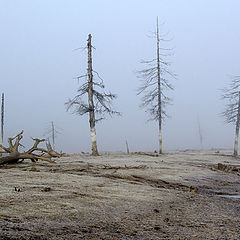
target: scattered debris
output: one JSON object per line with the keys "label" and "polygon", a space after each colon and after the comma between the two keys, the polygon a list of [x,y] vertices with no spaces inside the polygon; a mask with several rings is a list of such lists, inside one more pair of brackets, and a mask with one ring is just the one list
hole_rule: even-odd
{"label": "scattered debris", "polygon": [[141,152],[135,152],[134,154],[140,155],[144,155],[154,157],[158,157],[161,155],[155,152],[153,153]]}
{"label": "scattered debris", "polygon": [[40,190],[43,192],[47,192],[51,191],[51,188],[49,187],[45,187]]}
{"label": "scattered debris", "polygon": [[219,170],[226,172],[240,172],[240,165],[228,165],[220,163],[218,163],[217,168]]}
{"label": "scattered debris", "polygon": [[15,187],[15,189],[14,187],[15,191],[20,192],[22,190],[19,188]]}
{"label": "scattered debris", "polygon": [[199,190],[195,187],[190,186],[190,190],[189,191],[193,193],[197,193],[198,191]]}

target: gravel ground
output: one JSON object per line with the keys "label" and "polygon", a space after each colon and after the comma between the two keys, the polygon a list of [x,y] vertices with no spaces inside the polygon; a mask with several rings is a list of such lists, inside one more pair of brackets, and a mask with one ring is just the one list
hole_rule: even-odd
{"label": "gravel ground", "polygon": [[34,164],[28,161],[15,165],[0,166],[0,239],[148,239],[240,239],[240,199],[222,197],[228,194],[240,194],[240,177],[238,172],[224,172],[217,170],[217,163],[240,165],[240,159],[236,159],[221,151],[217,153],[213,151],[204,152],[192,151],[185,152],[172,152],[156,157],[137,154],[126,155],[122,154],[104,154],[98,157],[94,157],[86,155],[74,155],[56,160],[56,164],[41,162]]}

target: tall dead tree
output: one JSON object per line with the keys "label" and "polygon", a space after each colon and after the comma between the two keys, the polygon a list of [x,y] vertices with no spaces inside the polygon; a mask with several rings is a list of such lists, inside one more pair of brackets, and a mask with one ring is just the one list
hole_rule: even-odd
{"label": "tall dead tree", "polygon": [[1,138],[3,142],[4,128],[4,93],[2,93],[2,97],[1,112]]}
{"label": "tall dead tree", "polygon": [[[1,130],[0,143],[2,146],[3,142],[4,127],[4,93],[2,93],[1,106]],[[1,152],[0,154],[1,156]]]}
{"label": "tall dead tree", "polygon": [[226,123],[234,123],[235,125],[235,136],[234,147],[234,151],[233,155],[236,156],[238,155],[238,150],[239,134],[240,114],[240,76],[233,76],[235,77],[231,77],[230,87],[222,90],[223,91],[222,98],[227,100],[228,102],[226,105],[225,111],[221,113],[223,114],[222,115],[225,119]]}
{"label": "tall dead tree", "polygon": [[202,151],[203,149],[203,138],[202,131],[200,123],[199,118],[197,118],[198,130],[199,137],[201,148]]}
{"label": "tall dead tree", "polygon": [[91,136],[92,146],[92,154],[94,155],[98,155],[98,151],[96,139],[96,135],[95,122],[96,122],[95,115],[93,97],[93,78],[92,59],[92,48],[91,39],[92,37],[90,33],[88,37],[88,42],[87,46],[88,48],[88,94],[89,112],[89,119]]}
{"label": "tall dead tree", "polygon": [[[99,155],[97,146],[96,135],[96,130],[95,126],[97,122],[105,118],[105,114],[109,114],[111,116],[115,114],[120,115],[120,113],[112,109],[112,100],[118,97],[114,94],[103,91],[105,87],[102,79],[99,75],[94,69],[93,71],[92,62],[92,51],[93,47],[91,41],[93,37],[89,33],[87,42],[88,56],[88,63],[87,74],[82,75],[76,78],[79,80],[84,77],[85,81],[78,90],[78,94],[72,99],[70,99],[66,102],[67,110],[73,108],[73,113],[80,115],[89,114],[89,120],[91,137],[92,147],[92,155]],[[87,95],[86,101],[82,98]]]}
{"label": "tall dead tree", "polygon": [[154,120],[158,121],[159,135],[159,153],[162,154],[162,125],[163,121],[167,116],[165,108],[172,101],[165,93],[166,90],[173,90],[173,86],[169,82],[168,77],[176,78],[176,75],[169,70],[170,62],[167,62],[166,59],[171,54],[167,51],[172,50],[160,47],[160,42],[168,41],[161,36],[160,37],[159,31],[158,18],[157,23],[156,30],[154,33],[154,37],[156,40],[156,57],[149,61],[142,61],[142,63],[146,65],[145,69],[138,71],[138,77],[142,79],[141,85],[138,90],[137,95],[143,94],[141,108],[147,108],[146,112],[150,114],[151,118],[148,120]]}

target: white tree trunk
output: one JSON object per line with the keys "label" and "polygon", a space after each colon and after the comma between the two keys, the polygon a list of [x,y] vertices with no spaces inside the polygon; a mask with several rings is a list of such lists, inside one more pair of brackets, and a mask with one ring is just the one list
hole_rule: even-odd
{"label": "white tree trunk", "polygon": [[91,137],[92,147],[92,154],[94,155],[98,155],[97,145],[96,138],[96,132],[95,127],[91,127],[91,131],[90,129],[91,133]]}

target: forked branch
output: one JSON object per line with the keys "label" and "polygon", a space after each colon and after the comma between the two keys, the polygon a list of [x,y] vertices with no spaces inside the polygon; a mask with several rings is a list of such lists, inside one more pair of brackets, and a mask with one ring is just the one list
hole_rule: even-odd
{"label": "forked branch", "polygon": [[[39,161],[37,160],[47,161],[53,163],[55,162],[51,159],[55,157],[60,157],[64,154],[58,153],[52,149],[52,148],[49,142],[45,139],[31,138],[34,140],[34,144],[31,148],[24,152],[19,152],[18,148],[21,146],[20,141],[23,137],[23,131],[20,132],[20,133],[12,137],[8,138],[9,147],[5,147],[0,144],[0,148],[4,150],[0,152],[8,155],[0,157],[0,165],[19,162],[19,160],[29,159],[34,162]],[[42,142],[46,142],[46,149],[37,146]]]}

